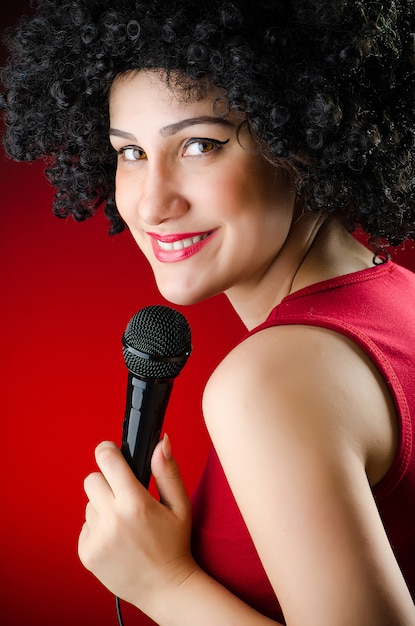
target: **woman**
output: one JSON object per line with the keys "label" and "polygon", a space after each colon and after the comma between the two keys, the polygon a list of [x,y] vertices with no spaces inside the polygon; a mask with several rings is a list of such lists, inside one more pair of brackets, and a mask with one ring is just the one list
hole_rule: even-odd
{"label": "woman", "polygon": [[[48,156],[48,176],[58,189],[54,211],[83,220],[104,202],[114,233],[127,226],[151,266],[162,296],[179,305],[192,304],[224,291],[247,328],[247,336],[220,364],[208,382],[203,401],[204,415],[214,445],[191,507],[166,435],[153,454],[152,469],[161,495],[158,502],[135,480],[116,445],[105,441],[95,451],[100,472],[88,476],[84,484],[89,501],[79,541],[80,560],[112,591],[163,625],[300,624],[415,625],[415,503],[415,397],[413,389],[415,321],[410,303],[415,301],[415,276],[388,260],[381,243],[397,244],[415,236],[413,157],[414,13],[413,3],[297,0],[293,2],[217,2],[201,7],[190,1],[42,1],[34,19],[22,23],[13,40],[2,103],[8,126],[4,144],[15,159]],[[359,226],[370,235],[373,252],[362,245],[349,233]]]}

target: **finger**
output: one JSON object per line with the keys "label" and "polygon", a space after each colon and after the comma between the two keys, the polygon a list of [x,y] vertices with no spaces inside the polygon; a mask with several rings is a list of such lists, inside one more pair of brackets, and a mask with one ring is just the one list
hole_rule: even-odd
{"label": "finger", "polygon": [[78,539],[78,555],[81,561],[86,568],[92,571],[92,568],[90,564],[91,544],[95,543],[94,542],[94,532],[90,525],[86,521],[82,527]]}
{"label": "finger", "polygon": [[95,509],[100,510],[110,502],[114,500],[114,495],[111,488],[103,475],[97,471],[87,476],[84,481],[84,489],[89,501],[94,504]]}
{"label": "finger", "polygon": [[96,509],[91,502],[88,502],[85,511],[85,520],[88,526],[90,526],[94,525],[97,518],[98,518],[98,514]]}
{"label": "finger", "polygon": [[112,442],[105,441],[97,446],[95,453],[97,463],[113,494],[116,499],[141,489],[146,491],[135,477],[131,469],[124,458],[119,448]]}
{"label": "finger", "polygon": [[161,502],[172,510],[178,517],[183,518],[190,516],[190,502],[178,466],[171,453],[170,442],[166,434],[163,440],[157,445],[152,458],[152,472],[155,479],[160,496]]}
{"label": "finger", "polygon": [[78,554],[82,562],[83,562],[83,558],[84,548],[85,545],[88,540],[89,534],[89,527],[87,522],[84,522],[84,523],[81,529],[78,539]]}

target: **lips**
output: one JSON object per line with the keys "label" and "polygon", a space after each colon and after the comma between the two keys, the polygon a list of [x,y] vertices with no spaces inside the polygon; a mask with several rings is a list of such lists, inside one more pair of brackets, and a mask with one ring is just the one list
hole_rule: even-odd
{"label": "lips", "polygon": [[196,233],[174,234],[161,236],[154,233],[146,233],[150,236],[154,254],[159,261],[168,263],[180,261],[191,257],[204,247],[211,238],[215,231],[206,231],[208,232]]}
{"label": "lips", "polygon": [[208,237],[210,233],[204,233],[206,234],[187,237],[184,239],[180,239],[172,242],[166,241],[158,240],[158,244],[161,249],[170,251],[175,250],[179,250],[189,248],[189,247],[202,241]]}

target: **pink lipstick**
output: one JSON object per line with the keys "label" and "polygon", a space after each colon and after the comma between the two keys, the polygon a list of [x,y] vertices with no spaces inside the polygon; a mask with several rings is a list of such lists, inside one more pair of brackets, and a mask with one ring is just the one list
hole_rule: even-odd
{"label": "pink lipstick", "polygon": [[156,257],[160,262],[171,263],[184,260],[192,256],[201,250],[210,240],[215,231],[209,231],[205,232],[193,233],[171,234],[162,236],[151,232],[146,233],[150,236],[153,250]]}

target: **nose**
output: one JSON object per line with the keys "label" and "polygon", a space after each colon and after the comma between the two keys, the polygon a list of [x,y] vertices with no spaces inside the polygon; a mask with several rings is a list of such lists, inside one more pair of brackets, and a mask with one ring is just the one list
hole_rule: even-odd
{"label": "nose", "polygon": [[148,162],[145,170],[136,182],[135,201],[135,212],[146,225],[152,226],[156,226],[168,220],[176,219],[186,213],[189,208],[189,203],[183,191],[183,185],[178,174],[173,171],[173,168],[162,167],[153,163],[151,166]]}

